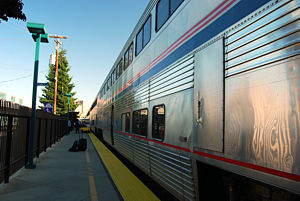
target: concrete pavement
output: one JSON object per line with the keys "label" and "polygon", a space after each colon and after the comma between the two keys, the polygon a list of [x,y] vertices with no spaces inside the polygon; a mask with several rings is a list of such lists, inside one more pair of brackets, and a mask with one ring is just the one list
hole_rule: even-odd
{"label": "concrete pavement", "polygon": [[85,137],[87,140],[88,150],[85,152],[68,152],[68,150],[72,145],[75,139],[78,139],[78,135],[73,134],[63,137],[61,141],[55,144],[44,153],[36,161],[37,169],[23,169],[17,173],[14,177],[12,177],[9,184],[0,184],[0,200],[3,201],[72,201],[86,201],[90,200],[95,201],[112,201],[123,200],[115,187],[94,148],[89,138],[85,133]]}

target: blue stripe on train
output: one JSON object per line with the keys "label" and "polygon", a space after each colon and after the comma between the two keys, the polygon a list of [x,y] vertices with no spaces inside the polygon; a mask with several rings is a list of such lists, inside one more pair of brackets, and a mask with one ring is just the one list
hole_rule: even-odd
{"label": "blue stripe on train", "polygon": [[150,74],[148,73],[145,74],[132,83],[132,88],[123,90],[122,92],[118,94],[116,98],[122,97],[125,93],[141,84],[161,71],[182,57],[203,44],[208,41],[215,36],[234,24],[271,0],[242,0],[235,5],[229,10],[224,14],[218,18],[205,28],[183,44],[173,52],[156,65],[150,70]]}

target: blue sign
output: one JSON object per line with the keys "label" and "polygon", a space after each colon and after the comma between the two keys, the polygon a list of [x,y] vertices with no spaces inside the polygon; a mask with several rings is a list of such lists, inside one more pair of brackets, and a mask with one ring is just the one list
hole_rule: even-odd
{"label": "blue sign", "polygon": [[45,87],[50,85],[47,83],[37,83],[37,86],[45,86]]}
{"label": "blue sign", "polygon": [[44,112],[51,113],[52,115],[53,111],[53,103],[44,103]]}

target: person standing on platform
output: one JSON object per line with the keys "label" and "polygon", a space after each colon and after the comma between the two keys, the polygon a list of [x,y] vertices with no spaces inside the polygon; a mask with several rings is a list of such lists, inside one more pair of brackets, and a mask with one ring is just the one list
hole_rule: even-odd
{"label": "person standing on platform", "polygon": [[68,134],[70,134],[72,124],[70,120],[68,120]]}
{"label": "person standing on platform", "polygon": [[78,133],[79,134],[80,123],[78,119],[75,121],[75,123],[76,135]]}

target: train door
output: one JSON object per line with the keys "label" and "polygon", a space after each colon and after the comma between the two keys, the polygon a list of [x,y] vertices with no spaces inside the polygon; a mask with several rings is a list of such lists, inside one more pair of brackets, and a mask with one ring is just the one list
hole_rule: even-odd
{"label": "train door", "polygon": [[110,129],[111,137],[111,145],[114,145],[114,136],[113,132],[114,124],[114,105],[112,105],[111,110],[111,120],[110,124],[111,122],[110,126],[111,125]]}
{"label": "train door", "polygon": [[223,40],[219,40],[195,54],[194,85],[194,126],[195,134],[194,147],[196,148],[209,150],[223,152],[224,142],[224,71]]}

